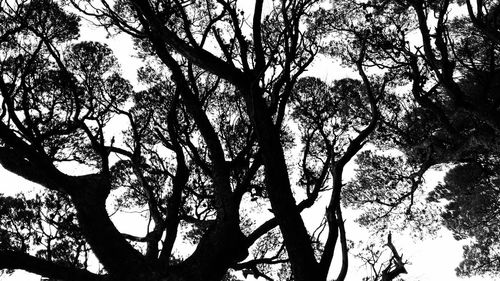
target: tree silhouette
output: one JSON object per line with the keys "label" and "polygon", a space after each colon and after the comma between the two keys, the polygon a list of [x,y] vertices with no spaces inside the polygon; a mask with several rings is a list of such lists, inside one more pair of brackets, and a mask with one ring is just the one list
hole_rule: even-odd
{"label": "tree silhouette", "polygon": [[[379,117],[376,101],[385,91],[358,66],[362,81],[343,80],[331,86],[312,78],[299,79],[318,51],[322,24],[309,14],[317,8],[315,1],[276,3],[264,14],[263,1],[256,1],[252,21],[248,19],[235,2],[215,1],[202,2],[170,1],[159,3],[117,1],[113,7],[76,3],[81,12],[95,17],[104,26],[132,34],[140,55],[148,64],[139,70],[139,79],[146,89],[137,92],[120,76],[117,63],[108,47],[96,42],[69,43],[78,36],[78,17],[65,11],[57,2],[48,1],[21,3],[3,3],[2,16],[7,24],[2,29],[2,84],[1,165],[7,169],[48,189],[36,200],[6,197],[2,220],[11,222],[2,229],[1,268],[22,269],[54,279],[81,280],[222,280],[230,268],[269,279],[273,276],[298,280],[326,280],[336,245],[340,240],[343,258],[339,280],[345,277],[347,270],[347,246],[340,206],[343,167],[359,151],[375,128]],[[118,232],[105,207],[113,202],[116,209],[141,208],[147,211],[149,222],[146,236],[140,237]],[[333,190],[325,215],[329,230],[326,238],[311,237],[300,215],[301,211],[314,205],[320,194],[329,189]],[[258,223],[241,209],[250,204],[271,215],[268,221]],[[181,239],[195,243],[196,249],[186,259],[177,255],[175,242]],[[92,273],[86,270],[90,253],[103,265],[105,271]],[[300,147],[301,163],[296,169],[285,154]],[[298,147],[293,134],[286,126],[297,123],[302,138]],[[78,175],[63,172],[66,163],[80,167]],[[114,119],[127,124],[122,132],[113,127]],[[309,95],[329,103],[317,108]],[[293,192],[301,192],[305,198],[297,204]],[[300,173],[299,183],[290,182],[292,173]]]}
{"label": "tree silhouette", "polygon": [[[494,226],[478,233],[471,223],[484,221],[480,215],[493,208],[497,173],[499,113],[497,84],[497,5],[489,1],[404,1],[336,1],[327,8],[322,0],[256,1],[248,8],[240,1],[45,1],[1,1],[0,58],[2,104],[0,130],[0,163],[4,168],[42,186],[45,191],[33,198],[3,196],[0,211],[0,269],[23,269],[48,278],[66,280],[232,280],[234,271],[268,280],[327,280],[337,244],[341,250],[340,272],[334,280],[344,280],[348,269],[348,248],[341,203],[368,211],[359,222],[386,230],[396,214],[407,225],[421,229],[436,226],[435,216],[428,213],[430,202],[417,197],[425,172],[436,164],[457,164],[430,198],[452,200],[444,215],[445,224],[459,234],[475,235],[479,242],[467,251],[463,268],[475,267],[474,257],[495,258],[487,250]],[[90,19],[111,33],[120,32],[130,35],[143,62],[137,73],[142,90],[136,90],[120,74],[120,67],[108,46],[97,42],[76,42],[80,17]],[[342,79],[329,83],[303,74],[319,52],[335,56],[357,71],[359,79]],[[144,237],[120,232],[111,219],[113,213],[139,209],[148,222]],[[346,185],[342,178],[346,164],[369,142],[385,149],[396,148],[404,157],[387,156],[367,151],[359,153],[356,178]],[[392,280],[405,271],[404,262],[388,236],[389,260],[376,278]],[[303,220],[300,212],[313,207],[326,208],[319,226]],[[456,171],[464,167],[478,170],[470,184],[460,181]],[[487,203],[485,209],[466,200],[472,188],[488,190],[472,200]],[[465,17],[449,18],[450,5],[460,5],[469,12]],[[91,271],[89,259],[95,257],[104,270]],[[192,243],[193,252],[181,253],[179,243]],[[327,206],[317,206],[321,195],[329,198]],[[457,209],[474,215],[472,222]],[[430,17],[435,17],[435,26],[429,26]],[[370,74],[374,66],[382,71]]]}
{"label": "tree silhouette", "polygon": [[[495,167],[498,157],[498,123],[500,115],[498,104],[498,20],[498,5],[493,1],[379,1],[359,2],[355,1],[337,1],[334,10],[323,13],[324,17],[333,23],[330,31],[344,36],[326,51],[334,55],[346,53],[346,48],[367,48],[365,66],[376,66],[390,74],[390,82],[401,88],[387,108],[381,109],[384,113],[375,143],[380,147],[396,149],[405,156],[396,158],[373,154],[360,154],[358,162],[360,166],[357,177],[346,188],[346,202],[367,210],[362,222],[380,228],[386,227],[396,217],[403,218],[410,224],[416,224],[417,229],[427,228],[426,224],[434,221],[421,211],[429,211],[426,202],[422,209],[415,205],[414,194],[419,192],[425,172],[436,165],[446,164],[451,167],[444,182],[430,196],[431,201],[443,199],[449,200],[443,215],[444,224],[453,231],[458,238],[473,237],[477,241],[465,249],[464,260],[456,272],[461,275],[495,272],[494,252],[495,231],[479,231],[481,227],[489,230],[494,224],[494,202],[485,198],[497,188],[498,174]],[[455,15],[453,11],[461,11],[466,13]],[[470,220],[476,223],[473,229]],[[461,177],[459,173],[472,177]],[[477,169],[485,171],[477,174]],[[483,181],[491,184],[478,184]]]}

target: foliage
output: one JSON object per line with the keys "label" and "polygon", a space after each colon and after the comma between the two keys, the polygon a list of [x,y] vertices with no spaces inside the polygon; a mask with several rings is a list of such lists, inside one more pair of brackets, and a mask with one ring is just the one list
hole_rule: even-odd
{"label": "foliage", "polygon": [[499,178],[498,171],[498,162],[494,157],[485,161],[460,164],[451,169],[447,174],[443,184],[439,185],[430,195],[430,200],[444,200],[448,202],[443,217],[447,227],[452,230],[455,236],[459,239],[472,238],[470,245],[464,247],[464,260],[457,269],[457,274],[466,276],[498,273],[498,266],[496,262],[498,255],[497,250],[499,243],[498,238],[498,182]]}
{"label": "foliage", "polygon": [[76,214],[74,208],[72,208],[67,196],[54,192],[49,191],[42,194],[38,194],[32,199],[27,199],[24,195],[20,194],[14,197],[8,196],[1,196],[1,202],[0,219],[2,227],[0,230],[2,239],[0,246],[3,250],[27,252],[33,252],[35,256],[60,264],[81,268],[86,268],[88,265],[88,255],[90,250],[83,237],[77,223]]}
{"label": "foliage", "polygon": [[[460,238],[474,237],[457,272],[462,275],[498,271],[496,217],[500,115],[498,81],[499,6],[492,1],[477,1],[475,6],[469,1],[312,1],[254,1],[251,14],[243,1],[61,1],[0,1],[0,89],[2,100],[0,116],[0,164],[6,169],[42,186],[45,192],[34,197],[0,197],[0,269],[24,269],[46,277],[64,280],[233,280],[235,273],[267,279],[327,280],[336,247],[340,248],[339,281],[347,276],[348,248],[341,202],[364,212],[358,221],[380,233],[409,227],[430,233],[439,225],[432,202],[446,200],[443,222]],[[77,42],[80,18],[90,19],[110,32],[120,32],[130,35],[144,66],[138,66],[139,91],[121,76],[117,60],[106,45],[96,42]],[[343,65],[357,71],[360,79],[343,79],[329,83],[303,74],[320,52],[341,60]],[[116,213],[138,211],[148,221],[143,237],[119,232],[106,208]],[[374,279],[392,280],[407,271],[389,236],[385,267]],[[427,170],[441,164],[453,165],[445,178],[425,202],[422,188]],[[319,226],[311,226],[300,216],[303,209],[326,209]],[[358,154],[356,176],[346,184],[343,180],[345,166]],[[95,257],[105,270],[97,273],[87,270],[87,257]],[[194,251],[181,258],[177,247],[184,242],[193,245]],[[460,6],[469,13],[454,17],[448,12]],[[381,258],[372,242],[365,252]],[[83,168],[77,173],[65,173],[67,165]],[[369,143],[385,153],[362,150]],[[319,202],[322,195],[329,199],[326,205]],[[265,222],[256,216],[265,214]]]}
{"label": "foliage", "polygon": [[[367,55],[363,64],[375,66],[390,74],[390,79],[400,90],[395,107],[390,108],[388,116],[382,122],[375,143],[380,146],[402,152],[407,163],[392,163],[403,171],[407,170],[407,176],[396,178],[403,173],[393,166],[389,174],[377,169],[378,161],[368,161],[362,153],[358,158],[359,169],[356,178],[347,186],[351,186],[347,201],[353,205],[357,189],[368,193],[358,202],[373,202],[382,197],[375,210],[390,209],[392,204],[384,200],[396,201],[393,214],[398,214],[397,207],[405,208],[406,201],[396,198],[411,198],[423,181],[425,172],[434,166],[445,163],[456,166],[447,172],[444,184],[438,186],[431,196],[433,202],[441,199],[448,203],[442,218],[446,226],[454,232],[457,238],[473,237],[473,245],[466,247],[463,261],[457,271],[460,275],[490,272],[495,272],[495,265],[490,262],[495,248],[489,241],[495,240],[493,232],[479,230],[489,228],[489,220],[483,217],[484,208],[495,208],[495,201],[488,200],[485,192],[495,192],[496,172],[478,173],[477,166],[494,172],[491,165],[498,156],[498,99],[497,94],[498,44],[497,5],[490,1],[420,1],[337,1],[334,12],[324,14],[333,21],[332,31],[341,41],[336,41],[324,51],[333,55],[344,54],[343,58],[349,58],[348,48],[363,48]],[[384,189],[394,184],[380,183],[380,180],[396,181],[399,186],[412,186],[406,197],[399,192],[406,189]],[[467,220],[475,221],[477,234],[467,231]],[[483,180],[491,191],[472,192],[473,187],[481,190]],[[368,208],[364,217],[377,216],[373,208]],[[416,216],[419,223],[430,219],[421,220],[418,210]],[[384,159],[376,156],[386,163],[396,160]],[[382,220],[378,227],[384,226],[387,222]],[[452,12],[462,10],[465,14]],[[399,213],[404,217],[409,213]],[[471,192],[479,197],[473,198]]]}
{"label": "foliage", "polygon": [[[22,268],[50,278],[81,280],[158,280],[162,278],[177,280],[221,280],[230,268],[266,278],[323,279],[327,276],[337,240],[345,242],[337,190],[327,214],[330,234],[325,243],[311,240],[299,212],[314,205],[320,193],[328,190],[328,179],[341,177],[343,167],[361,147],[363,142],[374,129],[377,116],[374,92],[365,90],[372,81],[341,80],[329,87],[324,96],[320,88],[313,96],[332,102],[319,109],[306,100],[313,78],[299,78],[314,58],[320,43],[316,38],[325,25],[312,17],[320,2],[275,3],[264,11],[263,1],[256,1],[253,25],[236,2],[212,1],[201,2],[165,1],[152,6],[145,2],[117,1],[113,4],[71,1],[77,12],[95,18],[100,25],[131,35],[145,64],[137,73],[144,90],[136,91],[120,74],[116,58],[106,45],[96,42],[71,42],[77,38],[79,16],[69,13],[68,2],[30,2],[24,3],[2,2],[2,16],[6,23],[1,32],[2,110],[0,162],[4,168],[39,184],[51,192],[42,199],[6,199],[5,210],[11,222],[2,234],[1,255],[15,257],[8,261],[0,257],[0,267],[10,269]],[[138,209],[149,220],[145,237],[118,232],[105,207],[113,207],[113,214]],[[298,148],[290,126],[298,123],[304,135],[306,148],[300,151],[305,165],[289,169],[287,164],[294,160],[284,157]],[[267,222],[258,221],[248,212],[240,215],[240,204],[247,199],[260,213],[269,209],[271,216]],[[106,271],[93,273],[86,269],[89,249]],[[196,249],[186,257],[178,257],[178,240],[191,243]],[[290,176],[296,173],[304,175],[306,190],[290,182]],[[73,164],[84,168],[77,174],[67,174],[62,171]],[[307,198],[296,206],[294,192],[302,193]],[[315,132],[309,135],[307,126],[314,124]],[[30,210],[46,209],[47,215]],[[17,232],[12,230],[22,226],[29,229]],[[351,136],[357,137],[354,143],[348,142]],[[339,172],[329,171],[333,164]],[[252,25],[251,32],[242,26]],[[250,251],[250,261],[244,261]],[[342,187],[336,182],[333,189]]]}
{"label": "foliage", "polygon": [[408,164],[402,156],[378,155],[369,149],[358,154],[355,162],[358,166],[354,180],[347,183],[343,190],[343,200],[346,205],[358,210],[363,210],[363,214],[357,219],[360,224],[372,228],[373,232],[381,235],[390,231],[399,232],[406,229],[411,229],[413,237],[422,237],[426,233],[433,233],[439,228],[437,219],[438,209],[422,201],[423,191],[418,190],[421,180],[418,169]]}

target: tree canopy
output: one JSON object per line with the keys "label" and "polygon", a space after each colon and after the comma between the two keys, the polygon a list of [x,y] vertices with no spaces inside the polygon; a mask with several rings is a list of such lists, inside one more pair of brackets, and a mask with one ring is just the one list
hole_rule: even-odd
{"label": "tree canopy", "polygon": [[[407,0],[339,1],[294,0],[290,1],[131,1],[52,0],[32,1],[0,0],[0,93],[0,163],[3,168],[43,187],[37,195],[0,196],[0,268],[10,272],[19,268],[55,280],[237,280],[236,276],[281,280],[344,280],[348,271],[350,242],[344,226],[343,207],[363,210],[359,223],[387,234],[387,238],[373,241],[359,254],[374,271],[365,280],[394,280],[406,272],[405,263],[392,241],[391,229],[433,230],[442,222],[459,238],[473,238],[456,273],[461,275],[498,274],[498,205],[500,112],[498,84],[499,8],[494,1]],[[128,34],[143,65],[137,67],[138,88],[122,77],[119,62],[104,43],[78,40],[82,18],[113,33]],[[326,81],[305,74],[319,54],[337,60],[357,73],[357,77]],[[136,211],[148,222],[142,237],[119,231],[112,219],[113,214]],[[447,168],[444,181],[427,195],[422,188],[426,171],[438,166]],[[307,209],[321,210],[317,221],[305,221],[300,214]],[[348,181],[344,171],[351,160],[357,163],[356,175]],[[375,243],[387,246],[387,261],[381,261]],[[441,218],[433,208],[436,202],[446,202]]]}

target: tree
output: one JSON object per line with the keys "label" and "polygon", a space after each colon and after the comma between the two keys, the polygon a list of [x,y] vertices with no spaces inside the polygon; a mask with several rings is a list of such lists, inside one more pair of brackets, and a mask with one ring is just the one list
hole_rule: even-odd
{"label": "tree", "polygon": [[[319,1],[283,1],[264,8],[264,1],[256,1],[250,21],[236,1],[115,1],[114,6],[106,2],[73,2],[78,11],[97,20],[102,26],[128,33],[134,38],[140,55],[147,63],[138,73],[146,89],[137,93],[120,75],[116,60],[105,45],[94,42],[71,43],[78,35],[78,17],[56,2],[46,0],[29,2],[2,1],[1,48],[2,52],[0,88],[2,95],[0,164],[6,169],[42,186],[47,192],[34,199],[3,197],[0,254],[0,268],[26,270],[52,279],[71,280],[222,280],[230,269],[270,279],[275,265],[280,266],[279,277],[297,280],[326,280],[338,240],[342,250],[341,270],[337,280],[344,280],[348,267],[347,245],[340,203],[343,167],[361,149],[375,129],[380,118],[377,100],[383,99],[385,90],[383,79],[368,76],[363,69],[364,50],[351,54],[361,80],[342,80],[330,85],[313,78],[300,78],[318,51],[320,34],[326,27],[313,12],[319,9]],[[144,237],[118,232],[107,210],[111,206],[120,209],[138,208],[145,210],[149,222]],[[309,233],[299,212],[314,205],[321,193],[332,189],[323,224],[329,227],[324,237]],[[197,248],[187,257],[179,256],[175,243],[182,239],[193,242]],[[255,222],[244,208],[252,205],[270,216],[263,224]],[[300,149],[301,163],[296,169],[286,156],[295,146]],[[90,255],[95,256],[104,269],[100,273],[88,270]],[[299,146],[287,128],[287,124],[297,124],[301,135]],[[81,174],[64,173],[67,163],[81,167]],[[113,120],[123,120],[123,133],[112,126]],[[290,180],[294,172],[301,176],[297,185]],[[293,192],[302,194],[304,199],[297,204]],[[317,107],[313,102],[326,101],[325,107]]]}
{"label": "tree", "polygon": [[[364,222],[376,227],[383,227],[396,216],[403,217],[408,223],[416,222],[419,229],[423,226],[417,222],[429,222],[433,220],[422,219],[422,209],[415,208],[414,195],[422,184],[423,176],[427,170],[442,164],[451,165],[444,182],[430,196],[431,201],[443,199],[450,200],[443,215],[443,222],[460,238],[471,237],[475,239],[472,245],[465,248],[464,260],[456,272],[461,275],[498,271],[494,261],[496,242],[494,211],[490,215],[487,210],[494,210],[498,175],[495,171],[498,157],[498,124],[500,113],[498,105],[498,5],[493,1],[445,1],[337,1],[332,12],[323,14],[333,24],[330,30],[346,41],[336,42],[327,51],[334,55],[345,54],[345,48],[366,48],[364,67],[375,66],[390,74],[390,81],[400,90],[394,102],[382,119],[375,143],[380,147],[396,149],[404,155],[401,159],[378,155],[360,154],[357,162],[361,165],[357,177],[346,188],[346,202],[367,209]],[[385,172],[378,168],[392,162],[396,160],[400,169],[387,167]],[[464,11],[462,15],[452,11]]]}
{"label": "tree", "polygon": [[[387,242],[385,245],[390,251],[386,249],[380,249],[373,243],[366,245],[359,253],[355,253],[355,256],[361,259],[369,269],[370,275],[361,279],[364,281],[376,281],[405,280],[399,277],[400,274],[407,273],[405,266],[406,263],[398,252],[392,241],[392,235],[389,231],[387,238]],[[388,259],[386,256],[389,254]],[[385,256],[386,260],[383,260]]]}
{"label": "tree", "polygon": [[[443,219],[456,233],[474,234],[479,241],[468,250],[464,269],[495,259],[486,246],[495,245],[495,227],[474,228],[472,222],[484,221],[484,209],[467,203],[465,190],[482,190],[473,202],[487,202],[493,209],[497,175],[499,117],[497,71],[498,42],[497,5],[490,1],[457,1],[455,5],[465,5],[469,15],[452,19],[447,15],[455,1],[336,1],[326,8],[324,1],[303,0],[268,2],[258,0],[245,8],[242,1],[60,1],[38,1],[1,1],[0,51],[2,104],[0,130],[0,164],[6,169],[42,186],[45,192],[36,197],[2,197],[0,240],[0,269],[24,269],[49,278],[67,280],[233,280],[232,271],[266,279],[327,280],[337,242],[340,246],[342,259],[337,280],[344,280],[348,267],[348,248],[341,203],[369,211],[360,222],[368,226],[388,228],[395,214],[407,225],[421,229],[437,225],[428,212],[430,204],[417,196],[426,171],[438,164],[456,164],[431,199],[453,199]],[[73,42],[78,36],[79,17],[89,18],[109,32],[122,32],[130,35],[144,64],[137,73],[144,90],[137,91],[119,74],[119,66],[108,47],[98,42]],[[303,75],[319,51],[333,55],[357,71],[360,79],[344,79],[329,83]],[[109,217],[111,212],[133,209],[143,211],[148,224],[143,237],[120,232]],[[342,177],[345,165],[369,142],[385,149],[396,148],[403,156],[366,152],[359,153],[357,177],[345,186]],[[375,277],[390,281],[405,271],[403,261],[389,238],[390,259]],[[327,209],[316,230],[301,218],[301,211],[314,206]],[[456,180],[460,167],[474,170],[474,180],[464,183]],[[89,257],[95,257],[104,269],[98,272],[89,270]],[[180,242],[192,243],[196,249],[191,253],[178,252]],[[329,197],[328,206],[317,206],[320,195]],[[67,167],[77,165],[81,173],[69,173]],[[456,209],[477,216],[456,216]],[[266,216],[268,221],[257,221],[254,213]],[[370,74],[376,66],[380,71]]]}
{"label": "tree", "polygon": [[458,275],[462,276],[481,275],[497,275],[499,267],[497,261],[498,254],[497,250],[499,243],[496,234],[498,230],[498,201],[497,197],[498,191],[498,163],[494,157],[477,163],[473,162],[457,165],[447,173],[443,184],[439,185],[429,198],[433,200],[445,199],[449,202],[446,206],[446,210],[442,215],[446,225],[458,239],[473,238],[472,242],[464,247],[464,259],[456,269]]}

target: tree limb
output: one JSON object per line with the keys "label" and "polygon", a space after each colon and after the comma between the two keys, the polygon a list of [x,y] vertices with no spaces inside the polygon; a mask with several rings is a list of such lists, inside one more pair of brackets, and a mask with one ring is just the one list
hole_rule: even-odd
{"label": "tree limb", "polygon": [[21,269],[36,274],[54,279],[72,281],[70,280],[81,281],[103,281],[108,279],[107,276],[95,274],[83,269],[74,268],[56,264],[52,262],[23,253],[12,251],[0,251],[0,268],[5,269]]}

